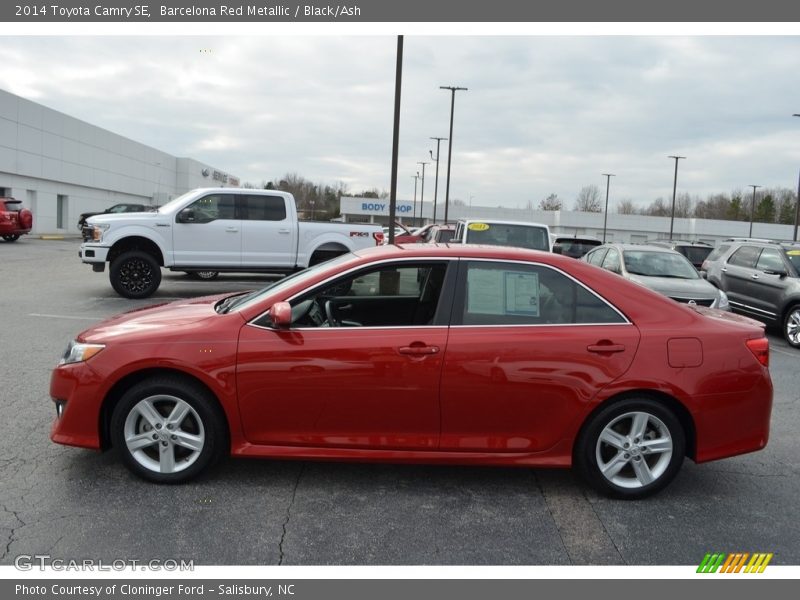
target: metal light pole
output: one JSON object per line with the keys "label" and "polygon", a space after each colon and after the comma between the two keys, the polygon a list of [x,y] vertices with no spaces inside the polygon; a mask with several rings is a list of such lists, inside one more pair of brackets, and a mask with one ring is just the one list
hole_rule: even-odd
{"label": "metal light pole", "polygon": [[677,178],[678,166],[678,162],[680,159],[684,159],[687,157],[679,156],[669,156],[669,158],[675,159],[675,167],[674,176],[673,193],[670,226],[669,236],[669,240],[673,240],[673,230],[675,213],[676,193]]}
{"label": "metal light pole", "polygon": [[606,241],[607,222],[608,206],[609,194],[610,184],[610,177],[615,176],[615,174],[601,174],[607,178],[607,189],[605,205],[604,216],[603,239],[603,243],[607,242]]}
{"label": "metal light pole", "polygon": [[420,207],[420,218],[422,218],[422,214],[424,209],[424,194],[425,172],[425,166],[430,162],[418,162],[417,164],[422,165],[422,182],[421,186]]}
{"label": "metal light pole", "polygon": [[453,127],[454,105],[455,91],[466,91],[469,89],[464,87],[444,86],[440,86],[440,89],[451,90],[451,100],[450,123],[448,151],[447,180],[446,186],[445,209],[445,223],[448,219],[449,199],[450,179],[451,167],[452,149]]}
{"label": "metal light pole", "polygon": [[[796,203],[796,210],[794,224],[794,229],[793,240],[796,241],[798,240],[798,223],[800,220],[800,174],[798,177],[798,187]],[[796,113],[792,115],[795,117],[800,117],[800,114]]]}
{"label": "metal light pole", "polygon": [[[414,195],[413,214],[412,219],[415,218],[416,213],[417,191],[417,183],[420,176],[418,171],[414,176],[410,176],[415,179]],[[391,227],[394,224],[390,224]]]}
{"label": "metal light pole", "polygon": [[442,140],[446,140],[449,138],[435,137],[429,138],[437,141],[437,148],[436,157],[433,156],[433,152],[429,150],[431,157],[436,163],[435,187],[432,218],[434,223],[436,222],[437,199],[438,193],[438,183],[439,167],[440,147],[440,143]]}
{"label": "metal light pole", "polygon": [[763,186],[757,185],[748,185],[753,188],[753,194],[751,203],[751,207],[750,224],[749,233],[748,237],[752,237],[752,232],[754,216],[754,210],[756,193],[756,189]]}
{"label": "metal light pole", "polygon": [[392,153],[391,180],[389,223],[389,236],[388,243],[393,244],[395,239],[394,230],[394,222],[396,217],[397,179],[398,158],[400,114],[402,74],[403,50],[403,36],[399,34],[397,38],[396,63],[395,98],[394,107],[393,140]]}

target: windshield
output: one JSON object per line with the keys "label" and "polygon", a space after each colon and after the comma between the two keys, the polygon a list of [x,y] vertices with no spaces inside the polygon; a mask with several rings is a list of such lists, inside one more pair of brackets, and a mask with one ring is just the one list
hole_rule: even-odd
{"label": "windshield", "polygon": [[160,207],[156,212],[168,212],[171,207],[176,204],[182,203],[186,199],[197,195],[198,190],[192,190],[177,197],[171,200]]}
{"label": "windshield", "polygon": [[692,264],[681,254],[669,252],[637,251],[624,251],[624,262],[626,270],[631,274],[649,277],[664,277],[684,279],[698,279],[699,275]]}
{"label": "windshield", "polygon": [[297,283],[311,280],[323,269],[345,263],[353,259],[355,255],[351,253],[346,253],[330,260],[297,272],[284,278],[269,284],[260,290],[236,298],[232,301],[226,307],[228,311],[234,309],[239,310],[247,308],[259,302],[268,294],[276,293]]}
{"label": "windshield", "polygon": [[467,227],[467,234],[466,243],[519,247],[546,251],[550,250],[548,230],[544,227],[533,225],[493,223],[469,223]]}

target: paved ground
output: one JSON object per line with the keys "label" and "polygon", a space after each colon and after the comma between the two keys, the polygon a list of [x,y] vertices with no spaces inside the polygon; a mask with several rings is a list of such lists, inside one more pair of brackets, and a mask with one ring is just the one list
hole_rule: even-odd
{"label": "paved ground", "polygon": [[49,374],[70,338],[92,322],[115,313],[164,300],[261,286],[266,278],[223,276],[215,282],[195,282],[180,274],[167,273],[156,297],[138,303],[116,297],[105,274],[94,273],[77,258],[78,241],[45,241],[26,237],[15,244],[0,243],[0,542],[0,564],[11,564],[19,554],[47,554],[60,559],[194,559],[196,564],[486,564],[495,565],[618,564],[697,564],[707,551],[775,552],[774,564],[800,564],[800,524],[796,509],[800,491],[798,456],[800,352],[789,348],[778,336],[771,336],[775,398],[771,443],[763,452],[698,466],[688,461],[676,481],[659,496],[643,502],[613,501],[590,492],[569,471],[228,460],[203,479],[182,487],[146,485],[123,469],[114,453],[100,454],[51,444],[47,435],[55,412],[48,396]]}

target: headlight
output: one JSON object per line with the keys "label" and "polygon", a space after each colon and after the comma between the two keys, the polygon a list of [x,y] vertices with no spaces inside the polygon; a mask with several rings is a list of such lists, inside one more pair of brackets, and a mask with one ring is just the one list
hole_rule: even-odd
{"label": "headlight", "polygon": [[59,365],[83,362],[94,356],[104,349],[106,347],[101,344],[95,344],[79,343],[73,340],[68,346],[64,354],[59,362]]}
{"label": "headlight", "polygon": [[92,240],[98,242],[102,241],[103,236],[105,232],[111,226],[108,224],[97,224],[92,226]]}
{"label": "headlight", "polygon": [[718,292],[718,298],[715,303],[715,308],[722,310],[730,310],[730,306],[729,303],[728,298],[725,292],[721,290],[717,290]]}

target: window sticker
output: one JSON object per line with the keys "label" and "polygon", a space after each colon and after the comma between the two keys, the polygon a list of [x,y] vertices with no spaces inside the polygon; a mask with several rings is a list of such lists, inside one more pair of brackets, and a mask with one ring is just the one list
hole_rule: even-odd
{"label": "window sticker", "polygon": [[538,277],[537,273],[480,269],[470,269],[468,275],[467,312],[474,314],[501,315],[521,315],[538,317],[540,293]]}
{"label": "window sticker", "polygon": [[789,256],[800,256],[800,250],[790,250],[785,253]]}
{"label": "window sticker", "polygon": [[490,225],[486,223],[479,223],[475,222],[468,225],[468,229],[472,231],[486,231],[490,229]]}
{"label": "window sticker", "polygon": [[523,315],[539,317],[539,299],[540,295],[539,290],[538,273],[506,272],[504,284],[505,298],[505,314]]}

